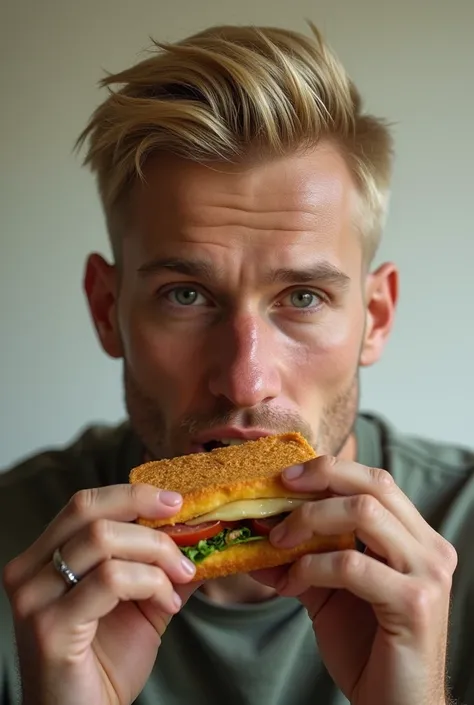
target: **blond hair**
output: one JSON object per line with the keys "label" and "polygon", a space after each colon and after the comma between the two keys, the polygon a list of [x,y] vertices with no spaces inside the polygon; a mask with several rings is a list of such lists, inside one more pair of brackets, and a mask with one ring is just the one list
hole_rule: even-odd
{"label": "blond hair", "polygon": [[[359,224],[367,260],[371,260],[376,251],[382,232],[388,201],[392,151],[391,135],[385,122],[362,112],[360,95],[341,64],[326,44],[316,27],[310,24],[314,37],[278,28],[225,26],[214,27],[174,44],[165,44],[154,41],[151,56],[118,74],[105,76],[100,85],[109,88],[110,95],[95,111],[77,142],[77,147],[90,140],[84,163],[96,173],[100,195],[114,252],[118,256],[127,197],[137,179],[143,179],[144,162],[152,153],[167,152],[198,162],[229,161],[237,162],[257,156],[271,158],[310,148],[325,138],[339,144],[360,194]],[[113,85],[123,86],[118,90],[111,90]]]}

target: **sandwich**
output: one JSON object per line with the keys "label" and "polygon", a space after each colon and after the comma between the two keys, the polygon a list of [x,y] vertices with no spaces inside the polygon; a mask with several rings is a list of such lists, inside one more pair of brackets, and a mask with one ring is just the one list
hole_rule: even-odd
{"label": "sandwich", "polygon": [[196,566],[195,580],[203,580],[287,564],[308,553],[318,553],[354,547],[354,535],[319,535],[291,549],[281,549],[272,545],[268,537],[272,528],[292,511],[304,503],[328,497],[327,493],[291,493],[283,483],[280,475],[285,468],[306,462],[317,456],[314,450],[300,433],[285,433],[252,440],[232,439],[206,452],[199,452],[170,459],[148,462],[133,469],[129,476],[130,483],[147,483],[159,488],[178,492],[184,497],[180,512],[169,518],[153,520],[138,518],[138,523],[165,532],[173,539],[180,549]]}

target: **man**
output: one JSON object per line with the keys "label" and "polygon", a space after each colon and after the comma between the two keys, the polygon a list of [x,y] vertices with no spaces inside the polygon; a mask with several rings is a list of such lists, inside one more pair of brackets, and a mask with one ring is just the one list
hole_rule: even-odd
{"label": "man", "polygon": [[[230,705],[440,705],[474,703],[474,679],[470,647],[473,622],[474,574],[469,552],[474,520],[473,453],[399,435],[383,419],[358,413],[359,368],[377,362],[392,328],[399,278],[394,264],[371,269],[387,208],[392,142],[384,122],[363,114],[358,93],[316,30],[312,39],[278,29],[221,27],[158,50],[143,62],[103,82],[120,85],[95,112],[79,143],[88,142],[87,161],[97,176],[114,255],[112,265],[94,253],[86,264],[85,289],[94,325],[105,353],[123,360],[125,395],[130,422],[115,429],[91,428],[67,448],[38,454],[0,477],[1,560],[4,567],[1,649],[2,704],[69,705],[196,705],[226,702]],[[127,483],[129,470],[147,458],[169,457],[189,452],[202,434],[222,436],[229,427],[239,432],[301,430],[322,455],[302,468],[288,468],[283,480],[300,493],[327,488],[333,496],[295,511],[269,536],[276,545],[290,546],[313,534],[355,530],[361,550],[306,556],[292,566],[195,585],[189,582],[194,570],[168,536],[133,523],[138,516],[168,517],[180,510],[181,496]]]}

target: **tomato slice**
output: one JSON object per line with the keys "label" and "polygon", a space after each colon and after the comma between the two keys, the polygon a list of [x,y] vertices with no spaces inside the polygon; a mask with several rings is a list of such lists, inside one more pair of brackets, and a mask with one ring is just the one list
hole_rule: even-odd
{"label": "tomato slice", "polygon": [[220,520],[221,528],[222,531],[225,528],[232,528],[230,529],[236,528],[242,525],[242,521],[232,521]]}
{"label": "tomato slice", "polygon": [[220,532],[224,527],[222,526],[223,522],[217,520],[203,523],[198,525],[192,526],[184,524],[177,524],[173,526],[165,526],[158,529],[168,534],[178,546],[191,546],[196,545],[199,541],[211,538]]}
{"label": "tomato slice", "polygon": [[253,533],[261,536],[265,536],[269,535],[272,529],[285,518],[286,514],[279,514],[271,517],[254,519],[251,520],[251,526]]}

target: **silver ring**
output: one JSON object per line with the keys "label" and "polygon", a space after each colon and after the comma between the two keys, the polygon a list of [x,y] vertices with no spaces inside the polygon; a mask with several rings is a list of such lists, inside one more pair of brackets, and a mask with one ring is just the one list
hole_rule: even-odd
{"label": "silver ring", "polygon": [[56,570],[62,577],[69,588],[74,586],[79,582],[79,578],[76,575],[70,568],[63,559],[58,547],[53,554],[53,565]]}

